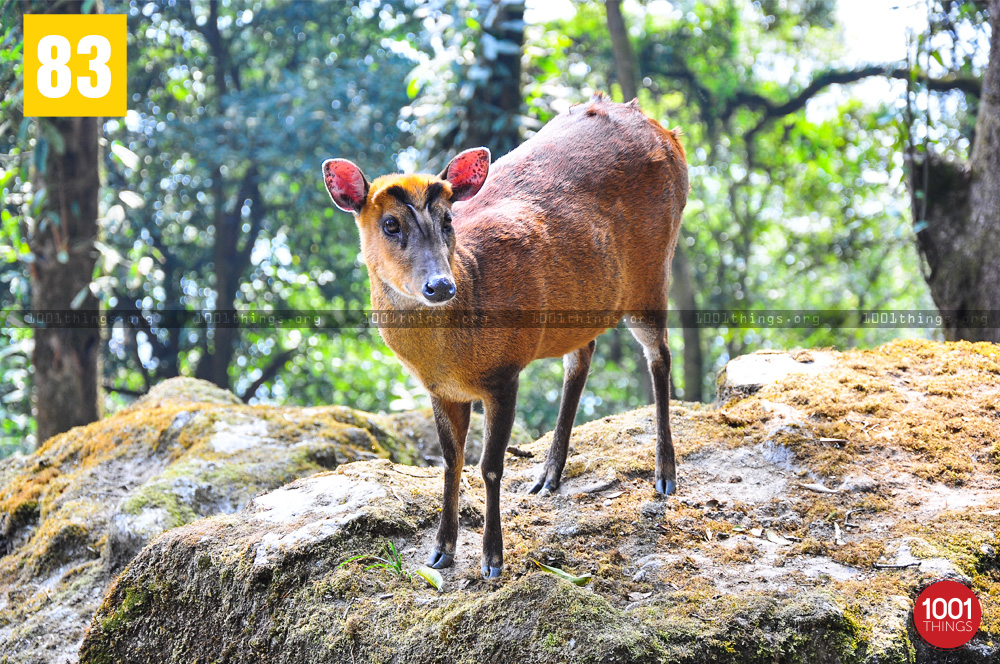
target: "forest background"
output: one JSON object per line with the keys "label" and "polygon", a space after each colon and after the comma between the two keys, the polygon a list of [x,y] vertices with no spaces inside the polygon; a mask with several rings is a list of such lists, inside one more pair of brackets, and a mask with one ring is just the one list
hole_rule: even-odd
{"label": "forest background", "polygon": [[[730,358],[762,348],[867,347],[904,336],[998,340],[998,329],[946,324],[864,325],[863,312],[1000,311],[1000,185],[988,180],[1000,160],[1000,67],[989,40],[1000,2],[942,0],[858,3],[848,0],[668,1],[368,0],[347,3],[288,0],[0,0],[0,456],[33,449],[39,440],[113,412],[169,376],[194,375],[230,389],[248,403],[343,404],[373,412],[425,407],[429,399],[371,328],[294,325],[217,326],[198,322],[204,313],[364,311],[371,305],[354,220],[333,208],[321,182],[319,164],[331,156],[354,159],[370,177],[389,172],[437,171],[461,149],[485,144],[499,158],[556,115],[601,89],[620,101],[637,97],[646,113],[684,132],[692,182],[671,288],[674,395],[687,400],[711,400],[716,373]],[[23,118],[22,15],[40,13],[127,13],[129,113],[123,119]],[[600,337],[578,422],[652,402],[641,350],[621,327]],[[522,376],[518,417],[536,435],[554,426],[563,369],[558,359],[534,363]],[[695,318],[698,312],[823,311],[821,325],[721,325]],[[31,309],[105,314],[113,323],[106,326],[48,330],[23,323]],[[857,52],[858,28],[884,46],[889,58],[865,61]],[[154,315],[181,311],[184,325],[156,325]]]}

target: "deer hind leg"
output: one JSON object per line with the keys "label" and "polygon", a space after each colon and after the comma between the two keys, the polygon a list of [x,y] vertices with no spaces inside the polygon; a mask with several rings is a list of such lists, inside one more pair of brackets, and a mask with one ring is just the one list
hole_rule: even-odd
{"label": "deer hind leg", "polygon": [[559,487],[568,452],[569,441],[580,399],[586,383],[592,358],[597,340],[593,340],[585,346],[563,356],[564,378],[560,407],[551,445],[546,458],[541,475],[535,485],[530,489],[530,493],[534,494],[540,491],[554,491]]}
{"label": "deer hind leg", "polygon": [[445,465],[445,477],[442,512],[434,547],[428,560],[427,566],[438,569],[448,567],[452,564],[455,553],[458,530],[458,509],[461,475],[464,464],[465,443],[470,421],[471,403],[448,402],[432,397],[433,411]]}
{"label": "deer hind leg", "polygon": [[652,379],[657,415],[657,428],[655,470],[655,490],[665,496],[675,493],[677,488],[676,465],[669,420],[669,385],[671,366],[671,356],[666,341],[665,315],[662,324],[630,327],[630,331],[643,347]]}

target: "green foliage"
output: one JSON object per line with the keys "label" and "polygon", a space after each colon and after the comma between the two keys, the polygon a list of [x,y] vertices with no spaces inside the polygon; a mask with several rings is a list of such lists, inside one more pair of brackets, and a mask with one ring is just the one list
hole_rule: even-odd
{"label": "green foliage", "polygon": [[411,570],[405,568],[400,554],[391,540],[382,545],[381,556],[373,554],[362,554],[351,557],[338,564],[337,569],[355,561],[368,560],[374,560],[375,562],[363,568],[365,572],[374,569],[384,570],[399,578],[408,580],[416,576],[421,578],[430,586],[436,590],[442,590],[444,586],[444,580],[442,576],[437,570],[424,566],[419,566]]}
{"label": "green foliage", "polygon": [[384,569],[392,573],[397,576],[409,578],[410,574],[404,569],[402,559],[392,542],[390,541],[382,545],[382,556],[371,554],[363,554],[349,558],[339,564],[337,568],[358,560],[375,560],[376,562],[365,567],[364,570],[379,569]]}
{"label": "green foliage", "polygon": [[456,152],[480,145],[490,148],[495,160],[521,143],[522,105],[520,55],[524,49],[524,0],[468,0],[461,2],[446,0],[433,0],[421,4],[413,15],[424,18],[425,31],[414,45],[424,53],[408,77],[407,92],[414,100],[404,111],[404,126],[415,135],[415,149],[408,157],[406,165],[425,171],[438,172]]}
{"label": "green foliage", "polygon": [[[779,105],[808,83],[817,71],[835,67],[839,55],[831,2],[766,3],[750,8],[733,3],[690,3],[676,7],[646,8],[641,15],[627,16],[636,51],[642,108],[669,126],[681,126],[690,162],[692,187],[681,239],[689,249],[695,268],[696,300],[700,309],[757,311],[811,309],[932,308],[913,243],[902,156],[895,147],[900,116],[892,98],[880,106],[849,100],[819,113],[807,108],[772,118],[761,99]],[[579,5],[576,15],[537,34],[544,45],[530,69],[538,100],[547,94],[578,102],[591,89],[616,89],[612,50],[599,5]],[[712,376],[730,357],[762,347],[871,346],[908,331],[842,327],[831,329],[719,327],[701,329],[708,362],[703,376],[707,395],[713,394]],[[676,332],[670,342],[676,357],[683,350]],[[551,62],[562,54],[572,66],[559,68]],[[589,73],[567,85],[575,70]],[[684,378],[675,371],[675,380],[682,391]]]}
{"label": "green foliage", "polygon": [[19,451],[29,451],[34,445],[35,422],[31,415],[30,357],[33,345],[30,332],[15,324],[16,312],[26,307],[29,295],[27,267],[31,262],[31,252],[27,242],[28,220],[25,214],[33,200],[28,181],[32,154],[29,143],[32,121],[22,116],[23,78],[21,14],[24,8],[22,3],[0,3],[0,103],[0,225],[0,458]]}
{"label": "green foliage", "polygon": [[[387,3],[331,4],[319,12],[310,4],[287,0],[247,8],[222,4],[218,9],[218,36],[204,26],[211,4],[129,4],[130,89],[140,90],[129,118],[109,122],[107,216],[102,291],[111,309],[148,314],[180,308],[190,312],[236,309],[250,312],[360,310],[368,305],[366,275],[358,261],[357,232],[350,217],[334,210],[319,179],[319,163],[328,157],[350,157],[371,174],[395,170],[395,157],[408,141],[397,126],[399,109],[407,102],[404,90],[390,83],[405,76],[414,63],[398,53],[411,21]],[[382,362],[388,351],[368,332],[266,326],[238,332],[229,370],[229,384],[248,400],[256,395],[248,392],[265,370],[276,375],[255,393],[262,399],[286,398],[299,403],[346,402],[376,410],[383,408],[394,383],[414,387],[394,361]],[[208,355],[218,353],[219,329],[194,324],[180,329],[160,327],[115,330],[107,377],[117,386],[135,390],[177,373],[197,373]]]}
{"label": "green foliage", "polygon": [[[153,316],[184,313],[361,310],[369,306],[367,279],[352,218],[332,208],[319,177],[319,163],[330,156],[354,159],[370,177],[398,169],[434,172],[457,150],[484,142],[500,153],[597,89],[620,93],[603,2],[573,2],[571,14],[548,23],[526,23],[523,3],[479,0],[363,0],[319,5],[290,0],[248,2],[111,0],[103,10],[128,14],[130,113],[107,121],[100,258],[93,286],[107,312],[141,317],[110,328],[103,366],[112,410],[167,376],[204,373],[216,358],[226,362],[221,381],[249,401],[301,404],[341,403],[374,411],[427,406],[427,397],[370,328],[286,324],[239,328],[234,334],[213,323],[158,324]],[[683,127],[693,183],[681,238],[692,265],[696,306],[714,310],[932,308],[913,243],[906,156],[935,151],[966,157],[977,107],[974,95],[928,92],[925,77],[978,76],[985,64],[981,2],[933,3],[925,33],[913,35],[910,90],[878,101],[825,94],[784,114],[773,110],[803,91],[819,72],[845,67],[833,0],[744,3],[624,3],[644,110],[667,125]],[[40,196],[30,190],[30,170],[58,147],[44,123],[21,118],[20,2],[0,2],[0,307],[5,313],[30,306],[28,238],[33,225],[59,221],[35,218]],[[762,347],[865,346],[925,331],[851,328],[705,327],[700,330],[705,359],[700,381],[712,396],[714,372],[732,356]],[[579,419],[592,419],[648,402],[644,360],[626,331],[621,328],[600,337]],[[0,455],[32,446],[30,331],[0,323]],[[534,363],[522,376],[518,417],[538,435],[555,423],[562,377],[558,360]],[[671,333],[677,396],[685,394],[680,330]],[[515,78],[521,98],[503,101],[495,95]]]}

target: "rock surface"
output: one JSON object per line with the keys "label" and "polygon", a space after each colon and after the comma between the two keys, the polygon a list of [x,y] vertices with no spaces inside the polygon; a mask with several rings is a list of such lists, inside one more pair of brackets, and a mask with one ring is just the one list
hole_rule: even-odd
{"label": "rock surface", "polygon": [[33,454],[0,461],[0,624],[0,662],[60,663],[74,661],[86,628],[114,576],[148,543],[163,531],[212,515],[238,512],[254,497],[293,481],[353,461],[383,458],[410,464],[422,464],[437,444],[429,411],[381,417],[344,407],[280,408],[245,406],[232,394],[203,381],[181,378],[164,382],[127,409],[111,417],[51,439]]}
{"label": "rock surface", "polygon": [[737,357],[726,364],[717,379],[717,398],[722,403],[752,395],[763,387],[780,381],[794,374],[815,374],[829,369],[835,361],[834,353],[822,351],[806,351],[788,352],[768,350]]}
{"label": "rock surface", "polygon": [[[728,391],[717,405],[675,403],[671,421],[680,462],[680,495],[664,500],[651,489],[655,416],[651,407],[577,426],[563,484],[551,497],[528,496],[551,436],[519,446],[534,458],[508,457],[502,498],[506,567],[500,581],[487,584],[478,577],[484,486],[475,467],[464,471],[458,556],[440,593],[410,574],[427,556],[438,520],[441,470],[411,465],[433,455],[426,415],[378,417],[344,408],[250,408],[208,391],[203,405],[167,398],[169,389],[112,418],[54,439],[33,455],[0,462],[0,643],[0,662],[74,662],[85,622],[91,623],[79,662],[374,662],[379,661],[674,662],[986,662],[1000,658],[1000,346],[909,341],[864,352],[808,351],[826,358],[819,370],[780,372],[742,392]],[[968,582],[983,602],[983,627],[961,652],[939,655],[925,649],[908,627],[908,612],[921,585],[944,576]],[[535,561],[594,579],[582,588],[540,570]],[[381,555],[389,544],[402,553],[400,570],[369,566]],[[778,359],[768,352],[767,365],[811,364],[800,354]]]}
{"label": "rock surface", "polygon": [[[458,556],[440,593],[406,572],[422,563],[434,534],[441,486],[441,470],[409,467],[383,459],[348,464],[257,497],[240,511],[180,526],[159,536],[122,572],[95,617],[81,652],[81,662],[428,662],[432,661],[603,662],[945,662],[993,662],[1000,644],[1000,518],[997,425],[1000,400],[1000,347],[987,344],[897,342],[872,351],[828,352],[829,364],[820,372],[787,374],[719,407],[677,403],[671,415],[680,461],[680,495],[663,500],[651,490],[655,414],[650,407],[576,427],[563,486],[548,497],[524,495],[537,473],[550,437],[525,446],[535,458],[508,458],[502,502],[507,564],[500,582],[486,583],[477,577],[484,490],[476,469],[466,468]],[[960,652],[938,655],[923,648],[907,626],[911,602],[923,584],[944,576],[969,582],[983,602],[983,625],[977,637]],[[380,554],[390,542],[402,554],[402,574],[351,557]],[[594,578],[583,588],[539,570],[534,561]]]}

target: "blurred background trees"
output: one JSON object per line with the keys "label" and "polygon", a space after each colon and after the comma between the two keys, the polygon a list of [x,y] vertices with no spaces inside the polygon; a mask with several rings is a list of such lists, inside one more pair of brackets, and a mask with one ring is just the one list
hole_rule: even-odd
{"label": "blurred background trees", "polygon": [[[995,277],[999,212],[988,212],[999,186],[976,183],[968,173],[998,171],[997,124],[979,110],[998,101],[983,92],[990,33],[987,2],[934,0],[910,7],[891,38],[903,41],[905,57],[879,62],[859,61],[846,44],[837,0],[530,2],[515,0],[367,0],[321,3],[290,0],[103,0],[103,12],[128,14],[130,115],[106,120],[100,134],[98,208],[93,229],[79,231],[49,206],[59,186],[46,176],[75,157],[57,121],[20,116],[20,13],[32,6],[0,1],[0,191],[0,304],[5,315],[45,304],[46,291],[33,280],[34,269],[52,262],[46,238],[78,233],[89,277],[61,307],[94,307],[113,315],[143,314],[98,332],[92,347],[100,376],[83,379],[101,390],[101,407],[112,411],[167,377],[191,374],[230,388],[248,402],[343,403],[372,411],[425,406],[427,398],[370,328],[290,325],[227,326],[199,313],[360,310],[370,305],[353,219],[330,206],[317,167],[325,157],[351,157],[371,176],[398,170],[435,172],[460,149],[486,144],[497,159],[567,107],[605,89],[621,101],[637,96],[647,113],[684,131],[693,185],[673,274],[672,304],[684,317],[672,335],[675,393],[683,399],[711,399],[715,372],[732,356],[764,347],[869,346],[903,335],[994,336],[997,330],[855,327],[857,310],[999,308],[981,286]],[[42,334],[9,323],[0,325],[0,452],[30,448],[36,439],[66,426],[49,417],[38,356]],[[624,329],[601,336],[579,418],[589,419],[649,402],[643,361]],[[846,325],[814,328],[696,326],[693,310],[844,310]],[[562,369],[556,360],[533,364],[522,378],[519,418],[537,434],[553,427]],[[146,323],[157,312],[174,324]],[[83,1],[78,11],[95,11],[99,3]]]}

